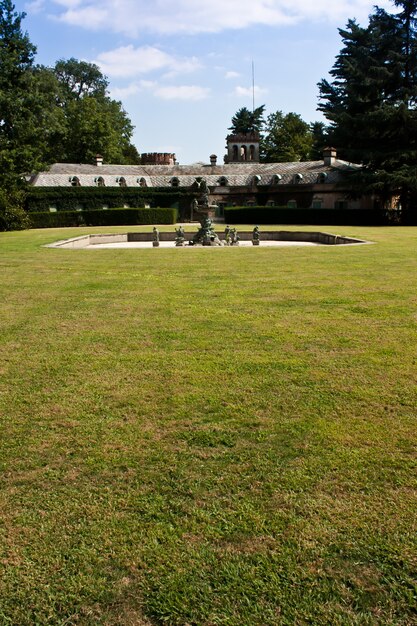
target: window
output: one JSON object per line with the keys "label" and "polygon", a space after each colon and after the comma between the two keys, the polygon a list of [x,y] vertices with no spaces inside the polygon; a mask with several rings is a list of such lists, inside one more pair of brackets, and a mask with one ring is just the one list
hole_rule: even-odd
{"label": "window", "polygon": [[319,209],[323,208],[323,200],[320,198],[313,198],[312,204],[312,208],[315,209]]}
{"label": "window", "polygon": [[223,186],[223,187],[228,185],[228,179],[225,177],[223,176],[218,179],[219,186]]}
{"label": "window", "polygon": [[254,145],[250,145],[249,152],[249,160],[253,161],[255,158],[255,147]]}
{"label": "window", "polygon": [[274,185],[278,185],[281,180],[282,180],[282,176],[278,174],[276,174],[272,176],[271,180],[271,184]]}
{"label": "window", "polygon": [[102,187],[106,186],[105,185],[105,183],[104,178],[100,176],[101,177],[96,177],[94,182],[95,182],[97,186]]}
{"label": "window", "polygon": [[297,184],[301,182],[303,179],[303,175],[301,173],[297,173],[294,175],[293,182]]}
{"label": "window", "polygon": [[77,176],[73,176],[69,178],[69,182],[71,183],[71,186],[77,187],[75,186],[80,186],[80,181],[78,177]]}
{"label": "window", "polygon": [[275,205],[275,201],[273,200],[268,200],[266,204],[267,207],[274,207]]}
{"label": "window", "polygon": [[242,162],[247,160],[247,147],[246,145],[242,145],[240,149],[240,154]]}
{"label": "window", "polygon": [[261,181],[261,177],[258,175],[254,175],[252,181],[253,185],[259,185]]}
{"label": "window", "polygon": [[237,145],[233,145],[233,149],[232,160],[234,161],[238,161],[238,147]]}
{"label": "window", "polygon": [[297,207],[297,201],[295,200],[289,200],[287,203],[287,208],[292,209],[296,209]]}
{"label": "window", "polygon": [[179,179],[177,177],[173,177],[170,182],[171,182],[171,186],[174,187],[179,187]]}
{"label": "window", "polygon": [[334,206],[335,209],[339,209],[341,210],[348,209],[348,204],[347,200],[336,200]]}
{"label": "window", "polygon": [[145,178],[143,177],[139,178],[138,177],[137,181],[140,187],[147,187],[147,183]]}
{"label": "window", "polygon": [[318,174],[317,179],[317,183],[322,184],[324,184],[326,181],[328,176],[326,172],[322,172]]}
{"label": "window", "polygon": [[117,183],[118,182],[120,187],[125,187],[127,186],[126,179],[123,177],[121,177],[117,179]]}

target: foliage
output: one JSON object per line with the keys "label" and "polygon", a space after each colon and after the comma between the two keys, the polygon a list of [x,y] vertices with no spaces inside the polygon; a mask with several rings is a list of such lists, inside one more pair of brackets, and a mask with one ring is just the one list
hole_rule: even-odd
{"label": "foliage", "polygon": [[382,225],[388,223],[387,214],[382,210],[358,209],[322,209],[275,207],[256,206],[244,207],[226,207],[224,210],[225,221],[231,223],[256,224],[293,224],[326,225],[352,225],[359,226]]}
{"label": "foliage", "polygon": [[304,161],[309,160],[313,144],[313,135],[309,124],[303,121],[300,115],[291,112],[285,115],[280,110],[267,117],[265,128],[265,135],[262,140],[261,147],[262,160],[266,162],[285,162]]}
{"label": "foliage", "polygon": [[165,188],[150,188],[108,187],[34,187],[29,189],[26,199],[26,209],[30,212],[48,211],[51,206],[55,207],[58,211],[65,210],[75,210],[81,207],[87,209],[102,209],[104,204],[113,209],[127,204],[131,207],[144,207],[145,203],[155,207],[159,206],[167,208],[179,202],[184,196],[189,197],[183,192]]}
{"label": "foliage", "polygon": [[323,156],[323,152],[325,147],[329,146],[328,130],[324,122],[313,122],[310,126],[311,131],[312,135],[312,146],[310,154],[310,160],[314,161],[318,160],[322,160]]}
{"label": "foliage", "polygon": [[232,118],[232,124],[229,129],[234,134],[244,134],[256,132],[261,132],[264,124],[264,116],[265,104],[251,111],[245,107],[238,110]]}
{"label": "foliage", "polygon": [[59,81],[63,89],[64,99],[64,103],[71,99],[78,100],[87,96],[101,98],[106,96],[108,81],[97,65],[72,58],[66,60],[62,59],[56,62],[54,69],[54,73]]}
{"label": "foliage", "polygon": [[374,192],[380,196],[382,205],[391,201],[397,194],[404,209],[413,204],[417,193],[417,179],[415,165],[417,154],[417,45],[416,19],[417,3],[399,0],[394,3],[403,10],[398,13],[390,14],[376,7],[367,27],[362,27],[350,19],[345,29],[339,31],[344,45],[331,71],[332,81],[322,80],[319,85],[321,101],[319,107],[330,122],[330,141],[338,147],[342,156],[348,160],[364,164],[364,169],[354,182],[360,192]]}
{"label": "foliage", "polygon": [[28,216],[23,207],[24,195],[22,191],[14,190],[8,190],[0,188],[0,231],[5,231],[20,230],[28,227],[30,222]]}
{"label": "foliage", "polygon": [[156,208],[118,208],[102,210],[92,210],[49,212],[34,212],[29,214],[31,228],[73,227],[74,226],[99,226],[122,225],[155,224],[174,224],[176,221],[177,213],[176,209],[170,208]]}
{"label": "foliage", "polygon": [[10,188],[21,185],[23,176],[44,167],[48,160],[48,153],[57,133],[62,129],[63,114],[56,105],[55,81],[42,69],[34,66],[35,47],[31,44],[27,35],[22,32],[21,23],[26,14],[14,12],[14,6],[10,0],[3,0],[0,4],[0,170],[2,174],[1,186]]}
{"label": "foliage", "polygon": [[58,61],[51,72],[58,82],[59,89],[56,97],[65,115],[65,134],[55,154],[54,161],[65,162],[91,162],[95,155],[100,154],[106,162],[124,164],[140,164],[140,155],[131,143],[133,127],[121,103],[110,98],[107,94],[108,81],[96,65],[72,58]]}

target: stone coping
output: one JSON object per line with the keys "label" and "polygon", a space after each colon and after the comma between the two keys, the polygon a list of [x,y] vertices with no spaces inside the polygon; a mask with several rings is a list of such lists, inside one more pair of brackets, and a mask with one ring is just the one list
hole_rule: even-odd
{"label": "stone coping", "polygon": [[[317,231],[308,232],[304,231],[260,231],[260,245],[262,245],[262,241],[277,241],[309,242],[321,245],[341,245],[366,244],[371,242],[365,240]],[[58,241],[44,247],[79,249],[90,247],[100,244],[125,243],[136,242],[151,242],[153,239],[152,231],[148,232],[117,234],[91,234]],[[171,232],[159,232],[159,238],[161,242],[174,242],[177,234],[173,231]],[[241,241],[250,241],[252,238],[252,231],[237,231]],[[190,241],[196,233],[193,232],[185,232],[185,240]],[[223,233],[219,233],[219,238],[224,239]]]}

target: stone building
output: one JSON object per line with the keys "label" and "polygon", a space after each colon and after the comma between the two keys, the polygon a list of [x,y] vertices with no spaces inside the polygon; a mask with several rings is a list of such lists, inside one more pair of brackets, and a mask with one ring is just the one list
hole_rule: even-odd
{"label": "stone building", "polygon": [[[217,214],[221,217],[224,206],[245,206],[258,205],[294,208],[372,208],[370,198],[351,199],[343,185],[343,173],[355,170],[361,166],[338,159],[334,148],[324,149],[323,159],[319,161],[280,163],[259,163],[259,134],[252,133],[244,135],[228,135],[227,140],[227,153],[222,164],[218,164],[216,155],[211,155],[208,163],[197,163],[189,165],[178,165],[174,154],[164,153],[144,154],[142,165],[113,165],[103,163],[103,159],[98,155],[94,164],[55,163],[49,169],[34,176],[31,182],[36,187],[104,186],[109,187],[152,188],[173,188],[196,193],[201,187],[207,190],[210,204],[218,206]],[[192,215],[186,214],[181,217],[188,220]]]}

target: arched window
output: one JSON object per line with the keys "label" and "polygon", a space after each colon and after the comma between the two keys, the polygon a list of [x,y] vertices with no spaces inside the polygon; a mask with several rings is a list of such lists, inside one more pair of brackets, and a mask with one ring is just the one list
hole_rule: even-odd
{"label": "arched window", "polygon": [[303,175],[301,173],[297,173],[294,175],[293,182],[297,184],[301,182],[303,179]]}
{"label": "arched window", "polygon": [[252,181],[253,185],[257,186],[258,185],[261,183],[261,177],[258,175],[254,175],[252,179]]}
{"label": "arched window", "polygon": [[228,179],[224,176],[223,176],[219,178],[218,181],[219,186],[223,186],[224,187],[228,185]]}
{"label": "arched window", "polygon": [[127,186],[126,179],[123,177],[119,177],[117,180],[118,183],[120,187],[125,187]]}
{"label": "arched window", "polygon": [[100,176],[101,177],[96,177],[94,181],[95,182],[97,186],[102,187],[106,186],[105,185],[105,183],[104,178]]}
{"label": "arched window", "polygon": [[255,147],[254,145],[250,145],[249,152],[249,160],[253,161],[255,158]]}
{"label": "arched window", "polygon": [[282,177],[280,174],[276,174],[272,176],[271,180],[271,184],[274,185],[278,185],[282,179]]}
{"label": "arched window", "polygon": [[246,145],[242,145],[240,149],[240,154],[242,162],[247,160],[247,147]]}
{"label": "arched window", "polygon": [[317,183],[322,184],[326,182],[328,176],[326,172],[322,172],[318,174],[317,179]]}
{"label": "arched window", "polygon": [[73,176],[69,178],[69,182],[72,184],[70,185],[76,187],[81,185],[80,182],[79,178],[77,176]]}
{"label": "arched window", "polygon": [[147,187],[147,183],[145,178],[143,177],[139,178],[138,177],[137,181],[140,187]]}
{"label": "arched window", "polygon": [[172,187],[179,187],[180,183],[178,178],[177,177],[173,177],[170,182]]}
{"label": "arched window", "polygon": [[238,147],[237,145],[233,145],[233,149],[232,160],[234,161],[238,161]]}
{"label": "arched window", "polygon": [[323,199],[318,197],[313,197],[311,208],[316,209],[322,209],[323,207]]}

